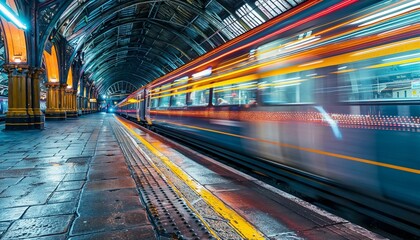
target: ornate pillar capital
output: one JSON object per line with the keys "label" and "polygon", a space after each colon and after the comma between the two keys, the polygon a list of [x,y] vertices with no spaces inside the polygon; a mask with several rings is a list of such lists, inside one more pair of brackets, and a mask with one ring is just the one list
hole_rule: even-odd
{"label": "ornate pillar capital", "polygon": [[29,70],[31,74],[35,77],[39,77],[40,74],[45,73],[45,69],[43,68],[33,67],[29,67]]}
{"label": "ornate pillar capital", "polygon": [[58,88],[60,84],[57,82],[48,82],[44,84],[46,85],[45,86],[48,88]]}
{"label": "ornate pillar capital", "polygon": [[3,67],[8,74],[14,73],[15,72],[20,74],[25,73],[30,69],[29,65],[19,64],[4,64]]}

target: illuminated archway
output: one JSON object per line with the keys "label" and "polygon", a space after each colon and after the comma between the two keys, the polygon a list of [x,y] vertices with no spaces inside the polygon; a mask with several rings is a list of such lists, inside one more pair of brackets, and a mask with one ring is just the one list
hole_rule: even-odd
{"label": "illuminated archway", "polygon": [[51,53],[50,53],[45,50],[44,49],[43,55],[43,59],[45,62],[46,69],[47,75],[47,79],[49,83],[59,83],[60,81],[59,76],[59,71],[57,54],[54,44],[51,48]]}
{"label": "illuminated archway", "polygon": [[[1,27],[3,31],[6,50],[6,63],[17,63],[15,64],[23,63],[27,63],[28,60],[27,55],[26,40],[24,31],[18,28],[12,23],[8,21],[4,18],[0,16]],[[19,16],[17,9],[16,4],[14,0],[6,0],[6,3],[10,9],[12,9],[17,16]]]}

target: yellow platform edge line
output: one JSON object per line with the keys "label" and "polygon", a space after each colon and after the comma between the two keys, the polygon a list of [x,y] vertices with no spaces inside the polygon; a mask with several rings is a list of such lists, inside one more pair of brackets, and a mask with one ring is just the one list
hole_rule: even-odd
{"label": "yellow platform edge line", "polygon": [[[213,236],[215,238],[218,240],[222,240],[221,239],[218,235],[209,225],[188,200],[178,189],[169,179],[165,178],[167,182],[172,188],[176,193],[179,196],[183,198],[185,202],[196,215],[197,218],[199,218],[206,228]],[[151,159],[148,159],[151,165],[157,172],[163,176],[165,176],[165,175],[155,164]],[[131,140],[135,143],[136,143],[136,147],[139,151],[143,152],[143,150],[138,146],[136,141],[135,140],[132,136],[130,136]],[[130,134],[129,132],[125,131],[125,133]],[[124,125],[124,123],[122,127],[126,127]],[[125,128],[122,129],[125,130]]]}
{"label": "yellow platform edge line", "polygon": [[165,165],[190,187],[194,191],[221,216],[228,220],[229,224],[238,232],[238,234],[247,239],[265,239],[264,235],[245,219],[235,211],[228,206],[222,201],[183,171],[167,157],[155,148],[155,147],[134,131],[125,123],[119,119],[115,116],[116,119],[134,136],[143,144],[156,156],[160,158]]}

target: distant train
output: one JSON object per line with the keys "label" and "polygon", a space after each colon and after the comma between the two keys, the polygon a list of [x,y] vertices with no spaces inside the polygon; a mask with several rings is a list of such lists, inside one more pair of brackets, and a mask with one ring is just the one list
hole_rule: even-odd
{"label": "distant train", "polygon": [[8,97],[4,96],[0,96],[0,115],[3,115],[7,112],[8,108]]}
{"label": "distant train", "polygon": [[281,168],[288,168],[325,183],[330,183],[344,190],[331,193],[364,206],[374,212],[379,212],[389,216],[385,221],[393,225],[393,219],[406,223],[410,232],[416,234],[420,226],[420,159],[418,150],[420,141],[420,0],[396,1],[316,0],[306,2],[143,87],[118,104],[116,112],[149,127],[178,133],[187,140],[244,157],[243,163],[272,173]]}

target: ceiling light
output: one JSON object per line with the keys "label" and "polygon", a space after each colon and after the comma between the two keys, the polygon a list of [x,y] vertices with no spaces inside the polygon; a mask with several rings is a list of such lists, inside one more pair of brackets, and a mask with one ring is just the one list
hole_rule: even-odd
{"label": "ceiling light", "polygon": [[10,11],[9,7],[8,7],[2,4],[4,3],[0,3],[0,9],[1,13],[3,13],[7,19],[11,20],[14,24],[15,25],[20,29],[26,30],[27,29],[26,25],[21,22],[15,15],[15,14]]}

